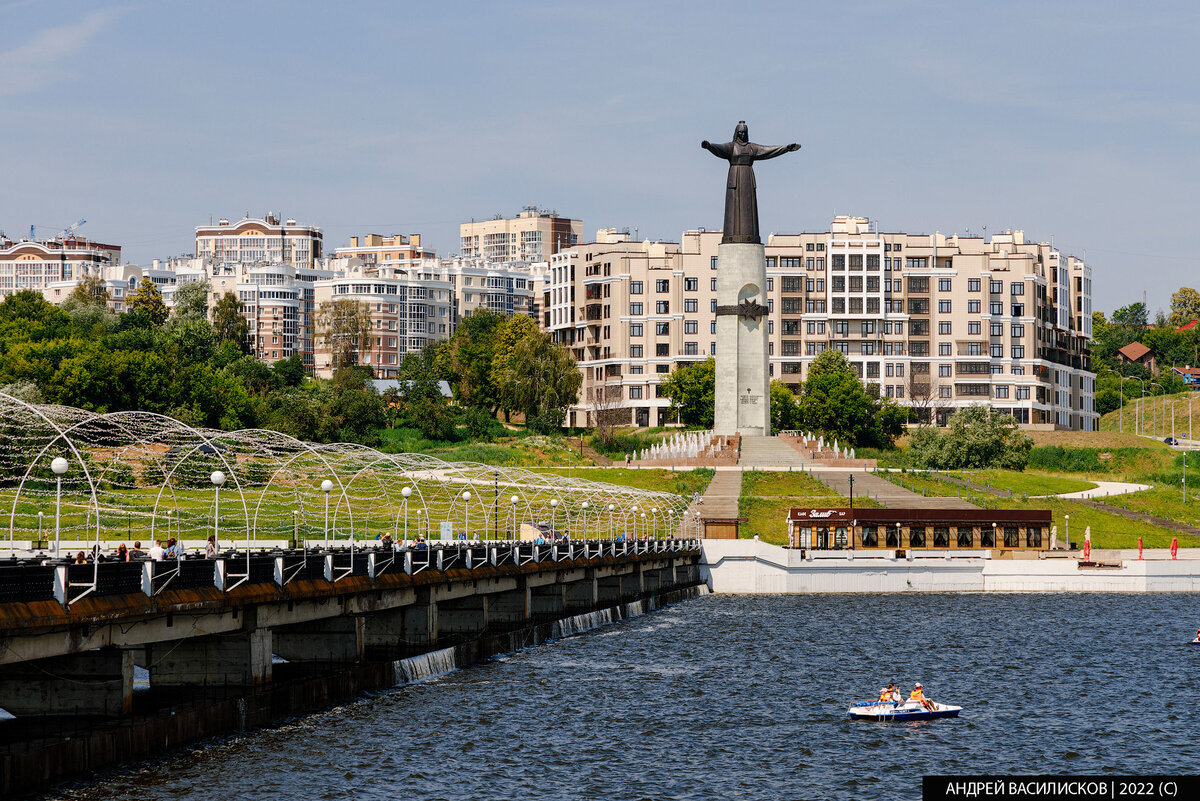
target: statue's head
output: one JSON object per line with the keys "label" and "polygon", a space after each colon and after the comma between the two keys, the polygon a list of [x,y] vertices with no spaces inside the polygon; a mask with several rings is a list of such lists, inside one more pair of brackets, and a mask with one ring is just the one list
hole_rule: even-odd
{"label": "statue's head", "polygon": [[734,141],[743,144],[748,143],[748,128],[744,120],[739,122],[735,129]]}

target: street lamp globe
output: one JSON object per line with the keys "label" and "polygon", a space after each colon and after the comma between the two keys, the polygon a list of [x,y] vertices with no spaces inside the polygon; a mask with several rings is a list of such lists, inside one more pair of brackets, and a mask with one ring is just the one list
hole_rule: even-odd
{"label": "street lamp globe", "polygon": [[320,489],[327,494],[331,492],[333,488],[333,482],[328,479],[321,481]]}
{"label": "street lamp globe", "polygon": [[51,470],[57,475],[62,475],[67,472],[69,465],[68,461],[62,457],[55,457],[51,463]]}
{"label": "street lamp globe", "polygon": [[401,492],[402,496],[407,500],[411,496],[412,492],[412,487],[404,487]]}
{"label": "street lamp globe", "polygon": [[519,501],[519,497],[516,495],[512,495],[510,498],[510,502],[515,506]]}
{"label": "street lamp globe", "polygon": [[223,485],[226,479],[225,474],[221,471],[217,470],[212,472],[210,476],[210,480],[213,485],[219,487]]}
{"label": "street lamp globe", "polygon": [[558,504],[559,503],[557,499],[553,499],[549,502],[552,508],[557,508]]}
{"label": "street lamp globe", "polygon": [[469,491],[465,491],[462,493],[462,497],[464,501],[469,501],[472,497],[470,492]]}

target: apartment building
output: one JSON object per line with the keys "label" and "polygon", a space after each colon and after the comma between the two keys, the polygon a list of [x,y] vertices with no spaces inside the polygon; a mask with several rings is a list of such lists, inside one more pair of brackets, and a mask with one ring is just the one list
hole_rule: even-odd
{"label": "apartment building", "polygon": [[287,264],[297,268],[312,268],[316,260],[322,257],[323,232],[319,227],[298,223],[293,219],[281,220],[277,214],[269,212],[261,218],[247,217],[233,224],[227,219],[220,219],[215,225],[197,226],[195,230],[195,255],[217,264]]}
{"label": "apartment building", "polygon": [[554,211],[543,210],[533,206],[525,206],[517,216],[509,218],[498,215],[489,220],[460,224],[460,255],[465,258],[480,258],[494,262],[542,262],[560,251],[578,244],[582,233],[582,221],[561,217]]}
{"label": "apartment building", "polygon": [[334,277],[334,271],[317,268],[298,268],[285,264],[248,267],[240,274],[233,290],[241,302],[243,314],[247,320],[250,351],[261,360],[271,363],[300,354],[308,370],[314,367],[314,314],[316,299],[316,282]]}
{"label": "apartment building", "polygon": [[[409,264],[404,267],[356,264],[331,277],[316,281],[314,285],[315,308],[337,301],[352,301],[368,311],[370,328],[352,348],[356,363],[373,368],[377,378],[395,378],[404,354],[420,352],[430,341],[447,339],[453,330],[453,286],[438,273],[437,259],[427,259],[418,264]],[[333,350],[324,331],[316,330],[313,341],[314,369],[318,376],[329,378],[333,372]]]}
{"label": "apartment building", "polygon": [[545,262],[531,264],[515,263],[499,264],[480,259],[459,258],[438,260],[436,270],[441,280],[450,284],[452,291],[454,325],[477,310],[484,309],[507,316],[531,316],[536,318],[537,308],[535,302],[537,288],[544,276]]}
{"label": "apartment building", "polygon": [[[981,402],[1010,414],[1023,426],[1094,430],[1099,419],[1094,406],[1095,378],[1090,365],[1092,273],[1089,266],[1047,244],[1027,241],[1022,231],[1009,231],[991,238],[883,233],[866,218],[837,217],[828,231],[769,237],[766,247],[769,351],[771,376],[797,389],[816,355],[829,348],[842,351],[868,386],[915,409],[917,417],[942,425],[955,410]],[[715,280],[720,232],[685,231],[680,244],[612,242],[614,232],[599,232],[598,241],[552,257],[543,325],[574,351],[585,377],[580,406],[572,410],[579,424],[615,402],[633,425],[661,424],[669,420],[668,403],[657,386],[673,366],[715,353]]]}
{"label": "apartment building", "polygon": [[[0,236],[0,300],[9,295],[25,290],[41,291],[52,302],[57,302],[52,291],[47,295],[47,290],[56,285],[63,300],[83,276],[90,274],[101,274],[103,270],[121,265],[121,247],[73,237],[38,240],[27,239],[13,240]],[[63,295],[62,290],[68,284],[70,288]]]}

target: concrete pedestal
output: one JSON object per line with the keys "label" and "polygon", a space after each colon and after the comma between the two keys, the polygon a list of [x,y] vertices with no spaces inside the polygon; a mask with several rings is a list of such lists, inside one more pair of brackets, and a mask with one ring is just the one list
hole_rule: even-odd
{"label": "concrete pedestal", "polygon": [[723,243],[718,246],[717,291],[716,378],[714,432],[721,435],[770,436],[770,412],[767,317],[733,313],[733,308],[748,302],[761,306],[764,312],[768,302],[766,294],[765,254],[763,244]]}
{"label": "concrete pedestal", "polygon": [[148,646],[147,655],[150,662],[150,682],[152,687],[173,686],[250,686],[270,682],[272,677],[272,631],[267,627],[243,633],[193,638],[175,642],[158,643]]}

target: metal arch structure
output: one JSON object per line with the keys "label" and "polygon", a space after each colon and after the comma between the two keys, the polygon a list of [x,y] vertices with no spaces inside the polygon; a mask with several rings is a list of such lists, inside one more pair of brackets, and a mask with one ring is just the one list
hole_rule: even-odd
{"label": "metal arch structure", "polygon": [[[673,535],[682,530],[691,498],[521,468],[467,462],[453,463],[420,453],[392,454],[354,443],[311,444],[278,432],[256,429],[228,432],[192,426],[166,415],[139,411],[99,413],[69,407],[30,403],[0,392],[0,508],[8,511],[8,540],[46,540],[46,522],[60,512],[64,541],[87,541],[103,533],[103,540],[205,539],[216,531],[219,540],[320,540],[327,529],[332,540],[369,540],[389,535],[398,541],[405,532],[436,532],[440,523],[467,539],[516,539],[527,524],[548,524],[574,538],[600,538],[607,533]],[[71,466],[63,477],[61,503],[49,464],[57,456],[68,456]],[[648,514],[642,525],[614,532],[611,520],[628,520],[634,507]],[[208,478],[217,469],[227,476],[219,489]],[[326,479],[333,484],[328,495],[320,487]]]}

